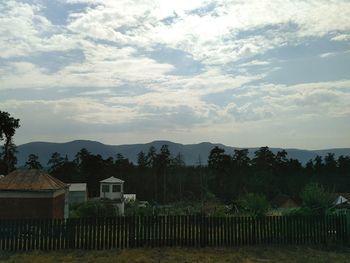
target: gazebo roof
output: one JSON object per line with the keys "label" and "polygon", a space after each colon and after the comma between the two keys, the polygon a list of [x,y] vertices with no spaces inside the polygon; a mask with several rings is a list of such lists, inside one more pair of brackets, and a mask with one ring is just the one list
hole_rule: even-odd
{"label": "gazebo roof", "polygon": [[120,179],[116,178],[112,176],[113,177],[110,177],[99,182],[104,183],[124,183],[124,181]]}

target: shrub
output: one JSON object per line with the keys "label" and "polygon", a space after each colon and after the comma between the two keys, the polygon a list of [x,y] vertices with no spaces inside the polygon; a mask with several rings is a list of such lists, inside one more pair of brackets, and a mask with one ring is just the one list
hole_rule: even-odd
{"label": "shrub", "polygon": [[328,209],[330,209],[332,205],[332,201],[331,194],[324,189],[324,187],[316,183],[311,183],[306,185],[300,196],[302,200],[302,207],[306,214],[315,214],[319,215],[324,214],[326,213]]}
{"label": "shrub", "polygon": [[143,207],[140,207],[140,205],[138,201],[132,201],[134,202],[130,202],[125,205],[125,215],[128,216],[149,216],[154,214],[154,208],[148,205]]}
{"label": "shrub", "polygon": [[71,211],[71,217],[87,217],[91,218],[102,217],[112,217],[116,216],[118,211],[117,210],[112,204],[108,202],[94,201],[87,201],[89,202],[82,203],[76,206],[75,208],[76,209]]}
{"label": "shrub", "polygon": [[265,196],[261,194],[251,193],[249,193],[240,198],[239,203],[240,205],[245,211],[254,216],[261,216],[265,215],[269,208],[269,204]]}

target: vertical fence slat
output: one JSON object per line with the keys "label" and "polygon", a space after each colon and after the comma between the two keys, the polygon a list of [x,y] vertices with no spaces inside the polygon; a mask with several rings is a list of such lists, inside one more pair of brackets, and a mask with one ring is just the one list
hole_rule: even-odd
{"label": "vertical fence slat", "polygon": [[233,233],[234,245],[236,246],[240,245],[239,238],[239,233],[238,229],[239,231],[238,223],[238,219],[236,216],[232,218],[233,222]]}
{"label": "vertical fence slat", "polygon": [[4,225],[5,221],[3,220],[1,220],[0,223],[0,248],[2,251],[5,250],[5,232]]}
{"label": "vertical fence slat", "polygon": [[120,239],[120,217],[116,217],[115,220],[115,248],[119,249],[121,248]]}
{"label": "vertical fence slat", "polygon": [[171,242],[170,237],[171,237],[170,222],[170,215],[167,215],[166,218],[166,228],[167,244],[166,242],[167,246],[171,246]]}
{"label": "vertical fence slat", "polygon": [[125,233],[124,238],[125,248],[129,248],[129,241],[130,229],[131,217],[127,216],[124,217],[125,221]]}
{"label": "vertical fence slat", "polygon": [[145,246],[149,246],[148,233],[148,217],[143,217],[143,236],[144,244]]}
{"label": "vertical fence slat", "polygon": [[116,219],[114,216],[112,219],[111,217],[111,223],[110,221],[111,225],[111,248],[114,249],[116,248]]}
{"label": "vertical fence slat", "polygon": [[125,217],[119,217],[119,234],[120,248],[123,249],[124,247],[124,239],[125,223]]}
{"label": "vertical fence slat", "polygon": [[26,251],[27,251],[31,250],[31,246],[32,234],[32,228],[31,223],[32,225],[32,219],[28,219],[26,223],[26,242],[25,240]]}
{"label": "vertical fence slat", "polygon": [[[151,232],[152,226],[151,228],[152,220],[151,216],[148,216],[147,219],[147,240],[148,246],[152,247],[152,239]],[[169,227],[168,225],[167,227]]]}
{"label": "vertical fence slat", "polygon": [[227,218],[228,230],[227,228],[228,234],[228,246],[232,247],[233,245],[233,233],[232,216],[230,216]]}
{"label": "vertical fence slat", "polygon": [[1,240],[2,238],[1,246],[1,250],[7,250],[8,246],[7,248],[8,230],[8,221],[6,220],[2,220],[1,223]]}
{"label": "vertical fence slat", "polygon": [[110,216],[107,221],[107,226],[106,230],[108,235],[108,241],[107,241],[108,243],[107,248],[110,249],[113,247],[112,243],[113,243],[112,239],[113,231],[112,223],[112,219]]}

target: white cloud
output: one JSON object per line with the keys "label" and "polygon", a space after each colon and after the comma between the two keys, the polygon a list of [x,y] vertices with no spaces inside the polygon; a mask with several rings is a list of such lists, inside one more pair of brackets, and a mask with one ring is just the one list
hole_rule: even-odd
{"label": "white cloud", "polygon": [[281,121],[288,121],[288,119],[303,118],[308,115],[310,122],[314,116],[326,118],[343,117],[350,117],[350,94],[349,89],[350,85],[350,81],[346,81],[323,82],[315,83],[301,84],[288,86],[284,85],[264,85],[256,87],[250,87],[248,92],[241,96],[248,96],[252,98],[258,97],[257,105],[265,105],[265,107],[269,107],[270,111],[274,113],[275,118]]}
{"label": "white cloud", "polygon": [[79,41],[80,40],[69,34],[66,29],[55,26],[45,17],[41,13],[42,6],[34,4],[23,3],[15,1],[5,1],[0,4],[0,46],[2,50],[0,54],[0,58],[6,58],[28,56],[36,52],[55,51],[55,50],[64,51],[75,48],[79,46]]}
{"label": "white cloud", "polygon": [[[189,129],[196,134],[203,134],[202,130],[214,137],[219,134],[224,136],[222,129],[244,130],[259,129],[258,122],[264,128],[282,123],[298,125],[297,120],[309,121],[313,118],[349,118],[349,80],[295,85],[277,85],[261,82],[276,66],[273,59],[263,57],[268,51],[301,44],[308,46],[310,40],[325,39],[344,42],[349,40],[350,24],[350,1],[308,0],[304,1],[274,0],[231,1],[227,0],[164,1],[88,0],[70,0],[65,3],[87,3],[88,8],[69,14],[67,24],[53,25],[43,11],[46,6],[12,1],[0,2],[0,91],[21,88],[40,89],[48,93],[57,88],[61,90],[89,87],[89,91],[61,100],[47,100],[19,101],[15,96],[10,100],[0,99],[0,104],[5,108],[21,114],[26,118],[36,116],[43,121],[51,115],[57,117],[61,123],[78,123],[102,125],[119,125],[146,120],[152,125],[159,125],[163,119],[165,129],[169,134],[172,121],[177,128]],[[201,65],[201,70],[191,75],[176,75],[176,66],[170,59],[160,63],[150,53],[162,52],[160,47],[186,52],[195,62]],[[63,65],[53,72],[33,59],[35,55],[51,52],[64,52],[75,49],[81,52],[83,58]],[[207,102],[202,97],[231,92],[233,95],[220,105]],[[142,87],[143,93],[131,96],[116,96],[118,88],[125,87]],[[318,57],[325,58],[338,54],[330,48],[328,53],[324,50],[319,52]],[[265,73],[252,74],[254,66],[264,66]],[[36,113],[29,115],[28,108]],[[39,113],[35,111],[35,107],[41,109]]]}
{"label": "white cloud", "polygon": [[350,39],[350,34],[341,34],[337,35],[330,40],[337,41],[349,41]]}
{"label": "white cloud", "polygon": [[89,43],[84,43],[89,47],[85,54],[86,58],[84,63],[74,63],[67,66],[54,74],[49,73],[46,69],[28,62],[9,62],[4,70],[4,74],[0,76],[2,84],[2,89],[17,88],[34,88],[57,87],[103,87],[118,86],[125,82],[142,81],[146,82],[151,81],[155,78],[162,78],[165,74],[173,69],[173,66],[168,64],[160,64],[153,60],[146,57],[140,57],[133,55],[134,50],[130,48],[118,48],[101,45],[93,45]]}
{"label": "white cloud", "polygon": [[90,91],[82,92],[78,95],[87,96],[103,95],[109,95],[113,92],[112,91],[111,89],[99,89],[101,90]]}
{"label": "white cloud", "polygon": [[[79,48],[87,57],[86,63],[78,66],[88,72],[90,66],[101,62],[104,70],[113,72],[115,67],[124,67],[127,72],[122,72],[126,78],[144,79],[145,76],[137,77],[143,72],[136,65],[150,65],[146,58],[133,54],[141,49],[156,49],[157,45],[164,45],[190,53],[194,59],[199,61],[208,66],[222,67],[228,63],[260,54],[277,47],[300,42],[305,37],[320,37],[332,32],[343,32],[350,29],[350,3],[329,1],[251,1],[247,2],[227,1],[177,1],[173,3],[166,1],[137,1],[133,4],[129,1],[68,1],[92,4],[87,9],[70,14],[68,26],[54,26],[41,13],[42,6],[25,4],[12,1],[8,1],[0,7],[4,11],[1,16],[0,43],[2,51],[0,56],[8,58],[15,56],[27,56],[34,52],[55,51],[62,51]],[[161,74],[167,74],[171,68],[153,63],[152,67],[157,73],[156,78]],[[105,63],[104,59],[117,57],[128,49],[131,51],[124,54],[125,61],[118,63]],[[211,3],[214,8],[200,15],[195,12],[198,8],[206,8]],[[165,23],[161,20],[174,16],[178,17],[171,23]],[[109,41],[104,45],[96,45],[94,41]],[[248,32],[247,36],[237,36],[242,32]],[[346,33],[332,38],[344,38]],[[255,35],[249,35],[249,31],[256,31]],[[114,46],[127,46],[119,49]],[[95,74],[101,78],[106,75]]]}
{"label": "white cloud", "polygon": [[252,61],[238,65],[241,67],[245,67],[260,66],[265,66],[270,64],[270,62],[266,61],[256,60],[252,60]]}
{"label": "white cloud", "polygon": [[134,109],[123,106],[117,106],[109,107],[99,101],[89,98],[68,98],[70,99],[56,100],[9,100],[1,103],[2,107],[9,108],[13,111],[25,108],[30,109],[29,112],[37,112],[37,109],[41,109],[40,115],[45,116],[43,119],[48,118],[59,118],[60,120],[73,121],[78,123],[103,124],[109,124],[113,123],[115,124],[128,122],[140,115]]}
{"label": "white cloud", "polygon": [[338,53],[335,52],[326,52],[328,53],[323,53],[319,55],[321,58],[333,57],[334,56]]}
{"label": "white cloud", "polygon": [[[243,85],[226,106],[213,105],[183,90],[149,92],[143,95],[128,97],[93,98],[95,94],[88,94],[83,98],[69,98],[53,100],[7,100],[0,103],[0,107],[4,110],[10,111],[13,115],[21,119],[22,129],[30,129],[32,136],[41,135],[45,138],[68,136],[65,132],[71,131],[70,139],[79,138],[86,138],[87,134],[100,138],[108,138],[103,134],[116,133],[125,139],[126,132],[137,141],[149,138],[164,138],[190,142],[190,138],[199,138],[232,144],[237,141],[228,139],[234,134],[242,139],[237,145],[248,146],[254,144],[266,144],[278,146],[278,142],[282,142],[283,134],[276,134],[270,130],[291,131],[283,138],[290,137],[294,144],[317,145],[312,141],[304,141],[314,133],[323,138],[327,135],[328,125],[336,120],[345,120],[350,120],[350,81],[335,81],[294,85],[290,86],[269,84],[253,86]],[[312,124],[319,126],[320,131],[311,130]],[[344,136],[339,130],[339,144]],[[264,131],[266,135],[262,138],[256,137]],[[115,142],[110,135],[110,142]],[[293,145],[286,143],[282,145]]]}

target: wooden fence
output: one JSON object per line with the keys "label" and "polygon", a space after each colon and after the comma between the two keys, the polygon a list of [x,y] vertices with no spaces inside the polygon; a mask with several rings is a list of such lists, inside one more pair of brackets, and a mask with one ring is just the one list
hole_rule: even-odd
{"label": "wooden fence", "polygon": [[314,216],[310,217],[292,216],[270,216],[258,218],[248,217],[215,217],[193,216],[155,216],[82,219],[52,220],[0,220],[0,250],[22,251],[39,249],[44,250],[75,249],[102,249],[146,247],[178,246],[182,247],[231,246],[265,244],[319,244],[338,243],[343,244],[347,243],[350,229],[349,221],[346,215],[332,216]]}

